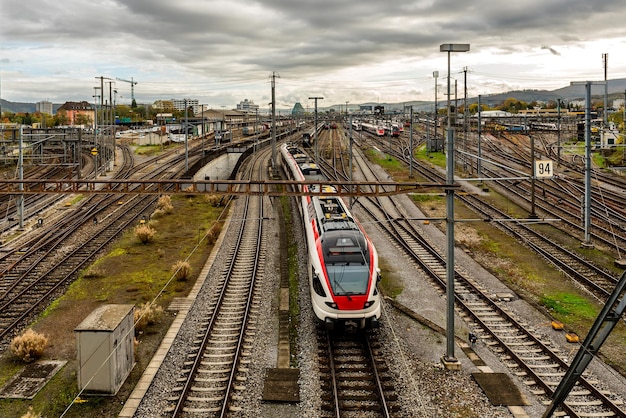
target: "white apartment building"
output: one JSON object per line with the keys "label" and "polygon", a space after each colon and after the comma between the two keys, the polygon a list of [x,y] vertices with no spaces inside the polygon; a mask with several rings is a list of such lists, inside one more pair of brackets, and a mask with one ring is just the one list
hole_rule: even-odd
{"label": "white apartment building", "polygon": [[185,99],[171,99],[171,101],[175,110],[180,110],[184,111],[185,110],[185,106],[190,107],[192,107],[194,115],[200,113],[200,109],[199,100],[197,99],[193,99],[187,98]]}

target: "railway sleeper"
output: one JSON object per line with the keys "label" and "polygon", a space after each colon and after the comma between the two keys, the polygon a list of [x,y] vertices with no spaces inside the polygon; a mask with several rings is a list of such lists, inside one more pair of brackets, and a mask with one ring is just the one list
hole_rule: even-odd
{"label": "railway sleeper", "polygon": [[598,406],[603,405],[603,402],[599,400],[581,401],[573,401],[569,400],[565,403],[569,406]]}
{"label": "railway sleeper", "polygon": [[[225,387],[223,386],[219,387],[215,386],[207,387],[202,387],[194,386],[190,389],[197,392],[207,392],[205,393],[214,392],[223,392],[223,391]],[[177,388],[179,392],[183,390],[182,386],[181,388]]]}
{"label": "railway sleeper", "polygon": [[[221,411],[221,407],[215,407],[211,408],[205,407],[201,408],[201,407],[194,408],[190,407],[184,407],[182,411],[193,414],[199,414],[216,413]],[[173,410],[175,408],[172,408],[172,412]]]}
{"label": "railway sleeper", "polygon": [[194,396],[190,396],[186,399],[191,402],[199,402],[203,403],[210,402],[220,402],[223,400],[223,396],[207,397]]}
{"label": "railway sleeper", "polygon": [[343,391],[362,391],[366,390],[369,391],[374,391],[378,387],[371,382],[364,381],[358,382],[355,380],[349,381],[351,382],[343,381],[337,385]]}

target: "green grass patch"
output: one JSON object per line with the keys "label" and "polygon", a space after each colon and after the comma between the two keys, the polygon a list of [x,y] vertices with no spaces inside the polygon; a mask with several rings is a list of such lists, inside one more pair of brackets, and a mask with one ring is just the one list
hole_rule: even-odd
{"label": "green grass patch", "polygon": [[366,151],[367,157],[373,162],[379,165],[388,173],[393,177],[395,177],[394,174],[401,174],[405,169],[404,165],[402,162],[386,153],[383,151],[379,151],[371,148]]}
{"label": "green grass patch", "polygon": [[583,142],[571,141],[573,142],[568,142],[564,144],[563,150],[563,154],[566,155],[584,155],[585,153],[585,143]]}
{"label": "green grass patch", "polygon": [[[293,240],[293,219],[291,209],[290,198],[285,196],[280,198],[284,222],[285,232],[287,239],[286,243],[287,247],[289,287],[289,317],[290,325],[289,327],[290,353],[297,353],[297,345],[300,314],[300,306],[298,302],[299,286],[299,280],[298,243]],[[297,356],[292,355],[290,361],[292,367],[298,367]]]}
{"label": "green grass patch", "polygon": [[594,152],[591,156],[592,158],[593,163],[599,167],[605,168],[607,166],[607,162],[606,158],[602,155]]}
{"label": "green grass patch", "polygon": [[386,296],[391,298],[395,298],[402,292],[403,288],[399,280],[395,277],[393,267],[383,258],[379,256],[379,267],[381,271],[381,279],[378,285],[382,293]]}
{"label": "green grass patch", "polygon": [[70,202],[72,205],[78,203],[84,199],[86,197],[83,195],[78,195],[74,197]]}
{"label": "green grass patch", "polygon": [[417,148],[415,155],[417,159],[428,162],[436,166],[446,168],[446,155],[442,152],[428,152],[425,144]]}
{"label": "green grass patch", "polygon": [[439,204],[445,201],[445,196],[438,194],[431,194],[427,193],[423,194],[415,193],[408,195],[414,203],[421,204],[437,203]]}
{"label": "green grass patch", "polygon": [[594,320],[598,313],[598,311],[587,299],[577,295],[569,293],[558,292],[556,293],[547,293],[540,298],[540,303],[546,307],[557,319],[569,321],[573,319],[577,320]]}
{"label": "green grass patch", "polygon": [[135,149],[135,153],[142,156],[153,156],[157,155],[162,152],[179,146],[178,144],[171,144],[169,143],[164,145],[158,144],[137,145]]}

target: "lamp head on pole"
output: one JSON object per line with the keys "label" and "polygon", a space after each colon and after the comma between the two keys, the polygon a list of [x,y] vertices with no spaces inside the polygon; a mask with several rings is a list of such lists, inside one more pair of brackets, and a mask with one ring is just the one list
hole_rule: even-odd
{"label": "lamp head on pole", "polygon": [[466,52],[470,50],[470,44],[441,44],[440,47],[440,52]]}

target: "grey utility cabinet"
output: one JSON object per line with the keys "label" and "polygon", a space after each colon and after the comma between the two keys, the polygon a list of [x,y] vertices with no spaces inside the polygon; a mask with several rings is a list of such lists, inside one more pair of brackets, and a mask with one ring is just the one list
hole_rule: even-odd
{"label": "grey utility cabinet", "polygon": [[129,374],[134,364],[134,305],[122,304],[107,304],[96,309],[75,328],[78,352],[78,384],[79,390],[101,394],[115,395]]}

